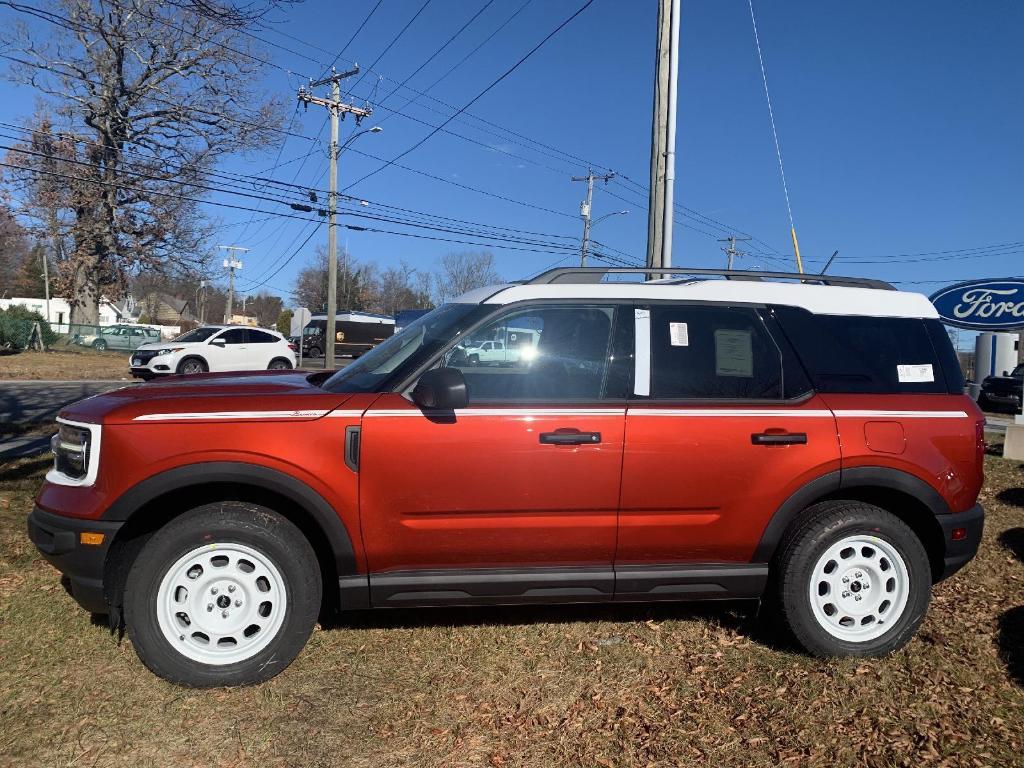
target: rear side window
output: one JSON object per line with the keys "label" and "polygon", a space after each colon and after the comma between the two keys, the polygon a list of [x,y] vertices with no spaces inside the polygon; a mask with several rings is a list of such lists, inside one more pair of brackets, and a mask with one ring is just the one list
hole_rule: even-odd
{"label": "rear side window", "polygon": [[249,329],[248,333],[249,339],[249,343],[276,343],[280,340],[273,335],[256,329]]}
{"label": "rear side window", "polygon": [[[775,313],[812,379],[815,387],[819,392],[892,394],[905,393],[942,393],[962,391],[962,379],[958,386],[950,387],[947,382],[944,365],[933,342],[933,335],[923,319],[825,315],[813,314],[805,310],[791,307],[774,307]],[[943,346],[955,358],[947,337]]]}
{"label": "rear side window", "polygon": [[650,397],[656,399],[783,399],[784,393],[782,353],[755,310],[750,308],[690,305],[651,305],[650,310],[651,348],[651,378]]}

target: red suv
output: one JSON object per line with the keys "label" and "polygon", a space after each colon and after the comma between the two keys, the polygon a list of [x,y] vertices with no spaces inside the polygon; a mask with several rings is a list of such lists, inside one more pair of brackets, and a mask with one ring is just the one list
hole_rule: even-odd
{"label": "red suv", "polygon": [[[60,413],[54,463],[29,518],[29,536],[65,576],[71,593],[85,607],[125,626],[143,663],[160,676],[192,687],[253,683],[280,673],[302,649],[321,611],[416,606],[761,598],[801,645],[814,655],[881,656],[909,642],[925,615],[931,587],[974,557],[982,532],[983,416],[966,395],[952,344],[926,298],[872,280],[691,270],[674,279],[601,281],[601,270],[554,270],[528,282],[475,290],[428,313],[356,362],[333,374],[288,371],[182,377],[122,389],[78,402]],[[515,351],[498,365],[473,365],[464,350],[489,339]]]}

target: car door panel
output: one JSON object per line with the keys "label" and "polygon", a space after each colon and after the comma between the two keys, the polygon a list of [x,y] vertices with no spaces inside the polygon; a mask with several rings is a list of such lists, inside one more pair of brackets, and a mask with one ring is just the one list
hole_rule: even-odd
{"label": "car door panel", "polygon": [[[401,393],[382,394],[363,419],[360,452],[360,505],[363,536],[375,604],[399,601],[503,602],[525,600],[564,589],[566,599],[611,599],[625,415],[624,396],[608,397],[609,344],[614,308],[545,308],[533,321],[547,323],[532,359],[511,367],[471,365],[457,348],[441,361],[461,365],[470,395],[469,407],[446,413],[424,412]],[[559,586],[551,568],[569,581]],[[504,327],[487,331],[491,338],[504,332]]]}
{"label": "car door panel", "polygon": [[650,563],[748,563],[772,515],[800,486],[841,467],[835,416],[819,396],[811,394],[806,377],[781,334],[771,333],[771,321],[759,308],[680,304],[646,306],[642,311],[650,313],[649,390],[631,400],[626,421],[622,495],[616,567]]}

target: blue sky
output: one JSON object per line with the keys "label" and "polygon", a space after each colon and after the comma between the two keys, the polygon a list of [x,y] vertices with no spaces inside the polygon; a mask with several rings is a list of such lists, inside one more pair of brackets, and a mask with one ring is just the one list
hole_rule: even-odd
{"label": "blue sky", "polygon": [[[841,251],[830,272],[881,277],[927,293],[958,279],[1024,274],[1018,265],[1024,245],[936,260],[933,253],[1023,241],[1021,180],[1024,169],[1024,63],[1018,51],[1024,30],[1024,4],[1007,0],[984,3],[936,2],[861,3],[760,0],[755,6],[801,250],[810,268]],[[440,133],[398,162],[421,171],[560,213],[546,212],[488,197],[391,166],[349,191],[371,203],[363,211],[382,212],[377,203],[502,227],[563,236],[550,242],[566,243],[580,234],[579,205],[585,186],[568,180],[592,162],[646,186],[649,151],[656,2],[598,0],[520,67],[467,111],[491,124],[460,117],[447,126],[478,144]],[[746,0],[683,0],[675,202],[714,220],[677,217],[675,264],[724,266],[718,238],[736,229],[762,239],[752,247],[772,256],[749,255],[738,267],[792,267],[787,218]],[[293,74],[269,69],[258,87],[289,101],[306,76],[319,76],[377,0],[308,0],[275,15],[256,34],[270,42],[264,55]],[[583,0],[532,0],[493,40],[428,93],[457,108],[469,101],[581,5]],[[254,280],[287,297],[296,271],[309,261],[326,228],[298,249],[311,230],[303,222],[277,218],[247,225],[250,213],[211,209],[225,226],[220,239],[250,248],[239,285],[244,291]],[[486,0],[432,0],[400,40],[377,64],[374,72],[401,81],[485,4]],[[381,123],[384,132],[359,137],[352,149],[391,159],[432,130],[415,119],[438,123],[452,112],[428,97],[403,108],[412,93],[402,90],[380,105],[364,127]],[[618,180],[594,193],[594,216],[629,208],[596,226],[593,236],[611,249],[643,260],[646,234],[645,196]],[[359,261],[431,269],[443,253],[472,246],[364,232],[348,232],[349,250]],[[281,154],[274,178],[324,188],[324,147],[303,162],[288,162],[309,152],[312,143],[293,136],[255,155],[227,161],[222,170],[246,174],[270,169]],[[385,0],[338,62],[369,65],[421,6],[424,0]],[[424,89],[504,22],[525,0],[497,0],[408,85]],[[516,280],[560,260],[560,255],[495,249],[496,264],[503,277]],[[0,114],[5,122],[21,121],[34,107],[33,93],[5,82],[0,87]],[[381,164],[353,151],[341,155],[342,188]],[[298,111],[292,131],[317,137],[326,116],[321,107]],[[353,96],[380,102],[396,83],[367,74]],[[558,149],[536,152],[502,127]],[[265,203],[267,213],[287,211],[281,204]],[[432,234],[403,226],[378,225],[389,229]],[[925,261],[907,261],[906,254],[923,254]],[[210,199],[249,204],[227,196]]]}

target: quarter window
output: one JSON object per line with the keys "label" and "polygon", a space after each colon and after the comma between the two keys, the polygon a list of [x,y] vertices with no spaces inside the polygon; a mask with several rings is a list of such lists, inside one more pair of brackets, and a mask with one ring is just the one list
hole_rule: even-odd
{"label": "quarter window", "polygon": [[689,305],[652,305],[650,310],[651,362],[650,396],[654,398],[677,399],[781,399],[783,394],[782,358],[781,351],[754,310],[747,308]]}
{"label": "quarter window", "polygon": [[614,306],[575,305],[567,306],[543,305],[508,313],[473,332],[473,339],[489,352],[486,357],[476,355],[471,344],[455,346],[444,358],[443,365],[459,368],[466,379],[471,404],[491,402],[581,402],[598,400],[607,397],[606,387],[611,355],[610,344],[615,315]]}
{"label": "quarter window", "polygon": [[279,341],[279,339],[271,334],[259,330],[249,329],[248,333],[249,337],[249,343],[275,343]]}

